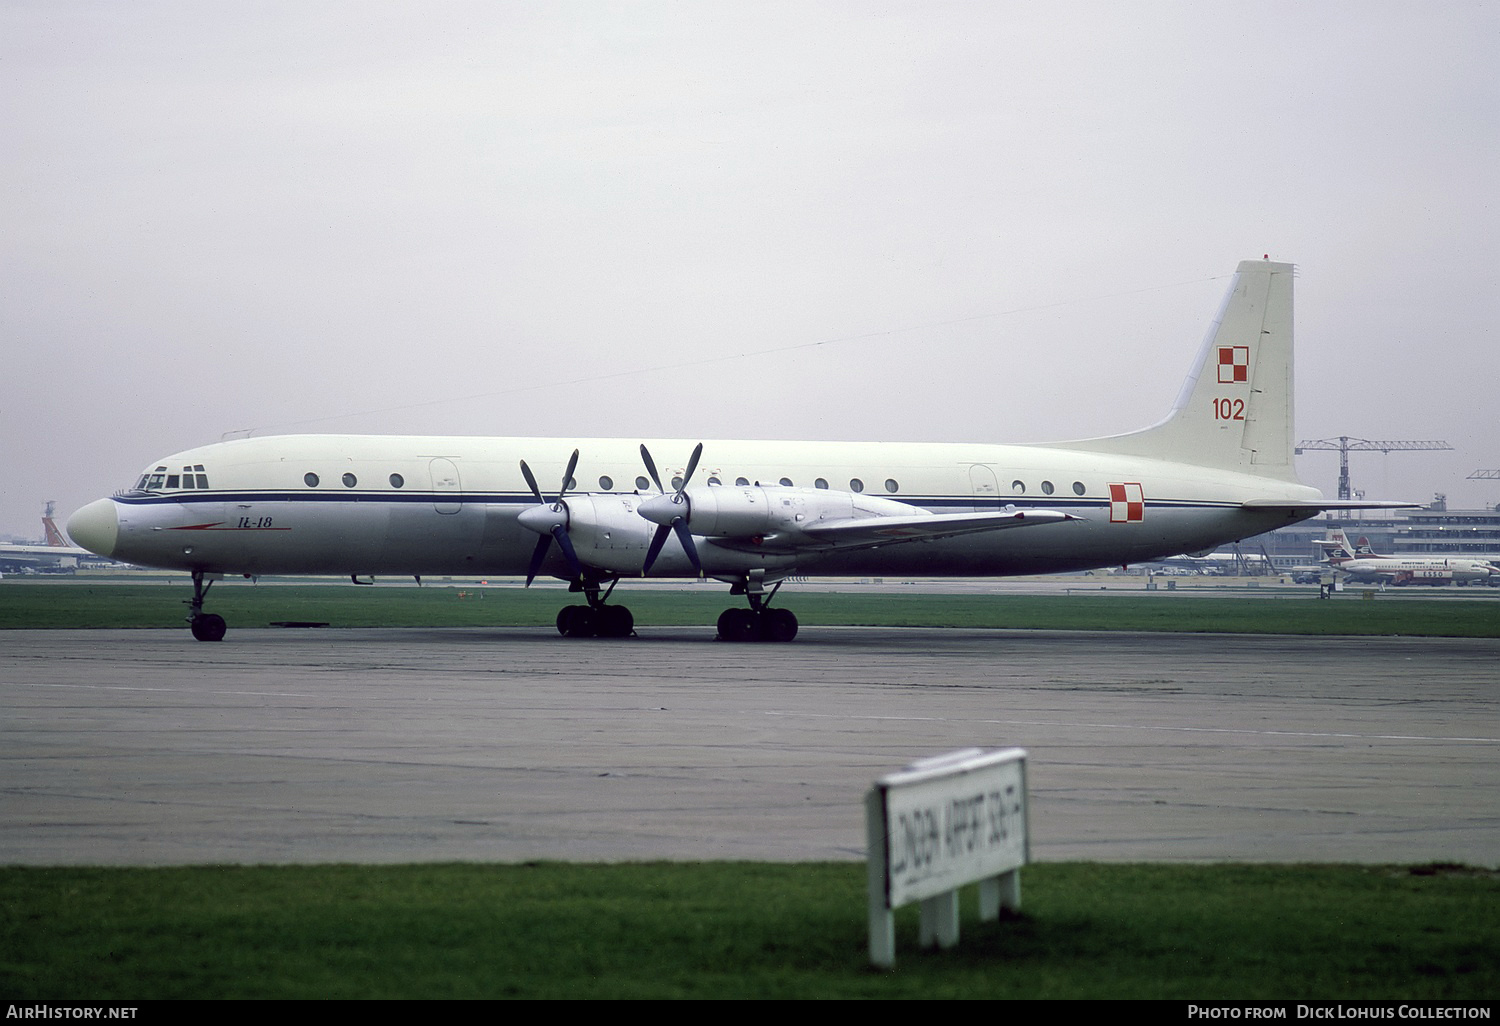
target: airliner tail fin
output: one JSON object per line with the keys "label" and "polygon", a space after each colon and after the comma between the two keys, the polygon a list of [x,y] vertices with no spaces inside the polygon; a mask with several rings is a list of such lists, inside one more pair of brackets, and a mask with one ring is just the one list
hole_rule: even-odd
{"label": "airliner tail fin", "polygon": [[1219,314],[1211,326],[1194,367],[1166,419],[1151,428],[1116,436],[1052,444],[1058,447],[1167,460],[1296,481],[1293,459],[1293,281],[1295,270],[1293,264],[1251,260],[1241,262]]}

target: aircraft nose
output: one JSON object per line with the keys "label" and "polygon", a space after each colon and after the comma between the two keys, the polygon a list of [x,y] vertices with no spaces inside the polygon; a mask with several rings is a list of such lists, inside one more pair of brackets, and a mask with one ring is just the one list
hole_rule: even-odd
{"label": "aircraft nose", "polygon": [[118,537],[118,522],[114,501],[107,499],[99,499],[81,508],[69,517],[66,526],[67,533],[77,545],[104,557],[113,557]]}

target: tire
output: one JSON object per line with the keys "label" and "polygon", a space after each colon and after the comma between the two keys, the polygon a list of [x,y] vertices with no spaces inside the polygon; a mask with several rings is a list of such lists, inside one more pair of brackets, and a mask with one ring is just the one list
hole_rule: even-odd
{"label": "tire", "polygon": [[633,631],[633,615],[627,607],[606,605],[597,610],[597,636],[608,638],[629,638]]}
{"label": "tire", "polygon": [[226,621],[220,616],[216,614],[198,614],[190,619],[190,629],[193,636],[197,641],[214,642],[221,641],[225,635],[227,628]]}
{"label": "tire", "polygon": [[598,631],[599,621],[594,610],[587,606],[569,606],[563,611],[569,614],[564,625],[563,635],[570,638],[581,638],[594,637]]}
{"label": "tire", "polygon": [[762,610],[762,640],[777,642],[791,642],[798,632],[798,622],[795,616],[790,610],[782,608]]}
{"label": "tire", "polygon": [[739,643],[757,641],[761,638],[761,626],[760,617],[751,609],[731,608],[725,610],[718,619],[718,633],[721,640]]}

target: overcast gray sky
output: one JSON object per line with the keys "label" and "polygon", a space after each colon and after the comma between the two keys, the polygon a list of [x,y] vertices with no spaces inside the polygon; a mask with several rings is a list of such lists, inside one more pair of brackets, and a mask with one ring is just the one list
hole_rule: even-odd
{"label": "overcast gray sky", "polygon": [[[233,431],[1034,441],[1119,432],[1156,422],[1172,401],[1238,260],[1264,255],[1298,263],[1298,436],[1449,440],[1456,452],[1354,456],[1354,486],[1378,497],[1495,505],[1500,484],[1464,480],[1476,468],[1500,468],[1496,185],[1500,154],[1500,12],[1487,2],[643,2],[255,2],[0,0],[0,354],[0,533],[36,536],[43,499],[57,499],[63,513],[130,483],[146,463]],[[1334,494],[1336,454],[1303,456],[1303,480]]]}

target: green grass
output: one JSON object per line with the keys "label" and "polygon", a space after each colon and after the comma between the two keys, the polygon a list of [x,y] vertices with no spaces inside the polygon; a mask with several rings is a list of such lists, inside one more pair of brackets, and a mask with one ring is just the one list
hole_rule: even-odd
{"label": "green grass", "polygon": [[0,989],[10,1000],[208,998],[674,998],[715,997],[1306,999],[1492,999],[1500,990],[1500,873],[1459,867],[1040,864],[1023,869],[1023,913],[997,923],[978,923],[972,893],[964,893],[961,943],[946,953],[918,951],[914,908],[898,913],[896,969],[880,972],[868,966],[863,866],[856,864],[539,864],[515,865],[212,867],[152,869],[0,869]]}
{"label": "green grass", "polygon": [[[575,864],[0,869],[0,991],[11,1000],[213,998],[782,997],[1492,1000],[1500,990],[1500,872],[1459,867],[1040,864],[1023,870],[1024,912],[998,924],[976,922],[972,892],[964,894],[963,941],[949,953],[918,951],[915,909],[898,913],[896,970],[884,973],[868,967],[862,864]],[[805,624],[1500,636],[1500,605],[1481,599],[1207,597],[1182,594],[991,596],[793,592],[782,595]],[[550,626],[558,607],[574,599],[555,589],[263,586],[226,581],[211,593],[210,607],[241,627],[281,620],[326,620],[337,626]],[[0,583],[0,627],[176,627],[182,623],[185,583],[6,582]],[[638,625],[708,625],[728,601],[719,588],[630,591]]]}
{"label": "green grass", "polygon": [[[1361,635],[1408,635],[1500,637],[1500,596],[1462,597],[1408,598],[1382,594],[1370,602],[1348,592],[1329,602],[1314,597],[1193,595],[1189,591],[1050,595],[943,595],[804,591],[788,585],[776,601],[794,610],[804,626],[836,625]],[[206,608],[227,618],[232,628],[263,626],[275,621],[325,621],[336,627],[552,626],[559,607],[582,599],[557,589],[467,586],[417,588],[401,586],[356,587],[348,584],[262,585],[226,579],[211,590]],[[110,584],[85,581],[43,582],[0,580],[0,628],[181,627],[191,589],[185,579],[144,584]],[[614,597],[632,608],[638,628],[693,625],[711,628],[721,608],[743,601],[729,598],[727,589],[703,586],[680,590],[632,589],[626,581]]]}

